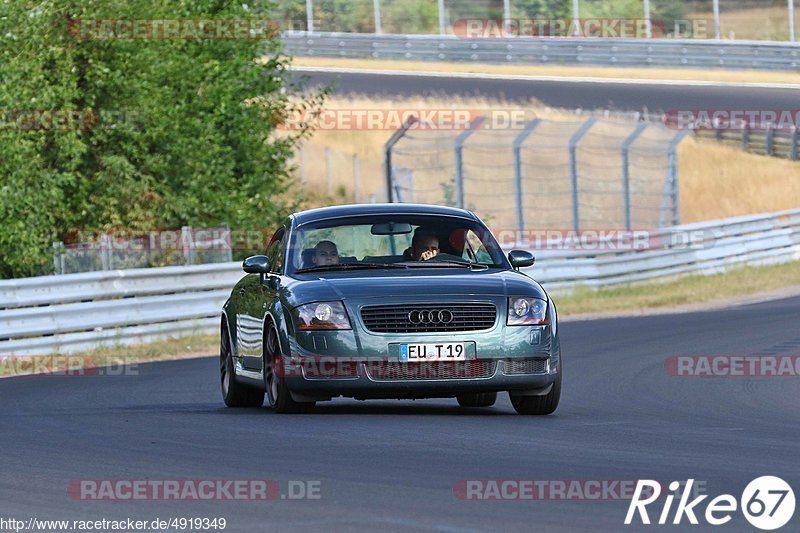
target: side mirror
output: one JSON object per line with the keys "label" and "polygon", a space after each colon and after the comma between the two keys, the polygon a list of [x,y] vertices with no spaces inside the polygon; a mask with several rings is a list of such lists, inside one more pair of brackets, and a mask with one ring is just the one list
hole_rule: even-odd
{"label": "side mirror", "polygon": [[533,266],[535,261],[535,258],[530,252],[521,250],[513,250],[508,253],[508,258],[513,268],[516,269]]}
{"label": "side mirror", "polygon": [[252,274],[260,274],[264,275],[269,273],[270,265],[268,257],[263,255],[259,255],[255,256],[251,256],[244,260],[242,267],[244,272]]}

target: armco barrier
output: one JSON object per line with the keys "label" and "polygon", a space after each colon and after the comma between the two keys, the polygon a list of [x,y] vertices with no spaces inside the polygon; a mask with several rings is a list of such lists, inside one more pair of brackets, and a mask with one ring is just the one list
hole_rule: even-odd
{"label": "armco barrier", "polygon": [[[127,344],[196,333],[212,333],[218,330],[221,307],[234,284],[243,275],[239,262],[207,265],[97,272],[0,281],[0,356],[73,352],[107,344]],[[657,248],[638,251],[598,250],[534,250],[538,262],[528,272],[550,290],[557,292],[579,285],[598,287],[694,273],[714,273],[738,265],[760,265],[800,260],[800,209],[783,212],[749,216],[678,226],[663,230],[664,235],[690,232],[698,237],[688,246]]]}
{"label": "armco barrier", "polygon": [[386,35],[328,32],[284,32],[283,39],[289,53],[300,56],[352,58],[399,59],[409,60],[538,65],[574,65],[652,67],[673,67],[780,70],[797,71],[800,65],[800,43],[762,41],[739,41],[672,39],[547,38],[487,39],[467,39],[449,35]]}

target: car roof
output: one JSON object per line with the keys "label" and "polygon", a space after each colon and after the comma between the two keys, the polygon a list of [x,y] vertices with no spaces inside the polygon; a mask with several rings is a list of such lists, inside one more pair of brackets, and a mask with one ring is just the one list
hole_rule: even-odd
{"label": "car roof", "polygon": [[451,207],[428,204],[394,203],[376,203],[374,204],[358,204],[334,206],[312,209],[295,213],[292,217],[297,225],[324,219],[354,216],[391,214],[403,214],[455,216],[472,220],[479,220],[473,213],[467,210]]}

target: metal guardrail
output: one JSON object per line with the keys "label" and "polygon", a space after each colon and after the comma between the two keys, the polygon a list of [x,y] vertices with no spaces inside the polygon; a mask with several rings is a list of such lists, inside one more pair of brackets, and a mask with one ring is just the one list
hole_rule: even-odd
{"label": "metal guardrail", "polygon": [[745,127],[737,129],[703,129],[696,132],[697,136],[716,139],[718,141],[731,146],[739,147],[743,150],[758,154],[789,159],[795,161],[799,159],[799,152],[800,142],[797,128],[788,129],[770,128],[763,131],[753,131]]}
{"label": "metal guardrail", "polygon": [[329,32],[284,32],[283,39],[289,53],[302,56],[354,58],[397,59],[432,61],[542,65],[580,65],[603,66],[714,68],[739,69],[800,70],[800,44],[768,41],[736,41],[677,39],[538,38],[496,39],[469,39],[448,35],[387,35]]}
{"label": "metal guardrail", "polygon": [[135,269],[48,276],[0,281],[0,355],[19,354],[66,353],[90,349],[102,345],[142,343],[159,338],[176,337],[197,333],[213,333],[219,326],[220,310],[232,287],[243,275],[240,264],[227,262],[207,265]]}
{"label": "metal guardrail", "polygon": [[[0,281],[0,356],[74,352],[104,345],[127,344],[196,333],[214,333],[219,326],[220,310],[232,286],[243,275],[239,262],[206,265],[84,273]],[[538,263],[528,271],[550,290],[559,291],[579,285],[599,287],[692,273],[715,273],[733,266],[767,264],[800,260],[800,209],[790,211],[678,226],[649,234],[651,243],[665,241],[667,245],[636,251],[600,250],[534,250]],[[697,235],[689,247],[670,244],[670,235]]]}
{"label": "metal guardrail", "polygon": [[[800,259],[800,208],[789,211],[732,218],[715,221],[681,225],[648,234],[649,242],[664,242],[666,246],[637,251],[619,251],[611,249],[593,251],[537,251],[537,264],[530,272],[550,290],[558,290],[573,287],[576,283],[594,288],[689,274],[714,274],[738,266],[776,264]],[[670,246],[671,236],[694,236],[686,245],[681,240]]]}

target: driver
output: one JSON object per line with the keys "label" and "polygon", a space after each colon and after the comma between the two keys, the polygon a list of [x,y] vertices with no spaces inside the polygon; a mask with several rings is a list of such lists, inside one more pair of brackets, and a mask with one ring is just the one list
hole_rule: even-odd
{"label": "driver", "polygon": [[323,266],[339,264],[339,255],[337,247],[335,243],[331,241],[324,240],[319,242],[318,242],[314,249],[314,253],[312,257],[312,260],[315,266]]}
{"label": "driver", "polygon": [[435,232],[421,227],[416,230],[412,239],[412,246],[404,252],[404,256],[408,259],[416,261],[424,261],[433,258],[439,254],[439,240]]}

